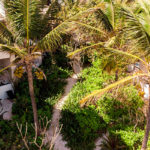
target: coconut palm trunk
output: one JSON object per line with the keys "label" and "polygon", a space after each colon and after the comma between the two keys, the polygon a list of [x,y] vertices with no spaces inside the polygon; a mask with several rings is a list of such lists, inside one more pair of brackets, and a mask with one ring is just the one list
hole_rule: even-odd
{"label": "coconut palm trunk", "polygon": [[39,131],[40,133],[39,129],[38,116],[37,111],[37,107],[35,99],[34,89],[33,82],[32,67],[32,65],[28,63],[26,65],[28,79],[29,89],[30,96],[32,104],[33,113],[34,119],[35,128],[38,135],[39,135]]}
{"label": "coconut palm trunk", "polygon": [[145,132],[144,138],[142,143],[142,147],[141,150],[146,150],[147,148],[147,143],[149,138],[150,128],[150,96],[149,98],[149,102],[147,112],[148,110],[147,115],[147,120]]}

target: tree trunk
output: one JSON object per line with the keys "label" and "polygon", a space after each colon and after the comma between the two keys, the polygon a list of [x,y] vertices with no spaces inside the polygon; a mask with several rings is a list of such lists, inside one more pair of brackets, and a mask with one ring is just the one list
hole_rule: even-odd
{"label": "tree trunk", "polygon": [[149,138],[150,126],[150,99],[149,97],[149,102],[147,112],[147,120],[145,132],[144,138],[142,144],[142,146],[141,150],[146,150],[147,148],[147,143]]}
{"label": "tree trunk", "polygon": [[33,82],[32,67],[30,64],[26,64],[27,73],[28,77],[29,91],[32,104],[33,114],[34,118],[34,122],[36,131],[34,132],[37,132],[38,136],[40,133],[39,129],[38,116],[37,111],[37,107],[35,99],[34,90]]}

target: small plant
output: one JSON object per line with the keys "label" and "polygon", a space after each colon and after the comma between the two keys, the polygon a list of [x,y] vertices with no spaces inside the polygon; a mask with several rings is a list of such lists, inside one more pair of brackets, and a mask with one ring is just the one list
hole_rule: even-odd
{"label": "small plant", "polygon": [[109,135],[111,134],[108,135],[103,137],[102,143],[100,145],[100,149],[103,150],[127,150],[127,146],[123,144],[122,143],[119,138],[115,135]]}
{"label": "small plant", "polygon": [[17,122],[16,124],[22,139],[25,146],[27,150],[32,150],[34,146],[35,147],[37,148],[35,149],[42,150],[53,150],[54,143],[56,139],[60,132],[61,128],[59,130],[56,128],[53,136],[50,142],[46,143],[45,141],[47,140],[46,137],[47,137],[46,134],[48,128],[50,124],[50,119],[49,121],[47,117],[43,117],[39,119],[40,125],[40,129],[41,133],[39,138],[37,135],[37,130],[36,125],[34,129],[34,126],[32,126],[35,132],[35,136],[31,140],[28,136],[28,124],[26,123],[25,129],[21,128],[23,127],[22,124],[20,126]]}

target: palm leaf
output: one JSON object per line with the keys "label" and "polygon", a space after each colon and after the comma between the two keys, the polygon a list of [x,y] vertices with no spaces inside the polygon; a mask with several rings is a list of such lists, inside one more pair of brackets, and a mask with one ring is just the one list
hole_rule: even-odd
{"label": "palm leaf", "polygon": [[100,9],[100,6],[98,5],[94,7],[80,12],[74,16],[71,17],[67,20],[63,22],[59,25],[56,27],[46,35],[43,39],[38,42],[36,46],[33,50],[33,52],[37,50],[38,49],[46,51],[56,49],[57,46],[61,44],[62,40],[62,35],[67,34],[68,29],[73,27],[71,26],[73,26],[75,21],[81,17],[88,15],[90,14],[88,13],[92,13],[97,10]]}
{"label": "palm leaf", "polygon": [[43,50],[46,51],[50,50],[51,51],[55,49],[56,49],[57,46],[61,44],[62,40],[62,35],[66,34],[67,32],[67,30],[72,23],[70,22],[63,22],[46,35],[43,39],[39,41],[37,45],[34,49],[33,52],[37,49]]}
{"label": "palm leaf", "polygon": [[92,13],[97,12],[95,11],[101,10],[102,6],[103,8],[103,3],[100,3],[95,6],[94,7],[83,10],[82,10],[78,13],[68,19],[70,21],[75,21],[81,19],[82,16],[82,18],[88,16]]}
{"label": "palm leaf", "polygon": [[27,41],[27,48],[29,45],[29,0],[26,0],[26,27]]}
{"label": "palm leaf", "polygon": [[97,43],[89,46],[84,47],[80,49],[78,49],[68,54],[67,57],[71,58],[76,55],[82,52],[83,52],[88,49],[94,48],[98,46],[102,46],[101,47],[105,44],[103,42],[99,42],[101,43]]}
{"label": "palm leaf", "polygon": [[100,29],[87,24],[77,21],[73,21],[74,23],[82,27],[90,30],[95,31],[99,33],[104,35],[106,38],[106,34],[107,35],[105,31]]}
{"label": "palm leaf", "polygon": [[123,32],[125,33],[125,38],[126,36],[127,41],[130,41],[130,46],[131,44],[133,51],[135,48],[135,50],[139,49],[137,50],[143,50],[149,53],[150,51],[150,46],[149,48],[150,42],[150,38],[148,34],[146,32],[143,25],[140,21],[138,17],[135,15],[134,14],[130,9],[124,8],[122,10],[123,14],[125,17],[125,27]]}
{"label": "palm leaf", "polygon": [[50,6],[49,4],[49,7],[45,14],[43,18],[45,18],[42,20],[48,21],[49,19],[53,19],[55,15],[56,16],[57,15],[60,9],[60,3],[59,5],[58,1],[52,1]]}
{"label": "palm leaf", "polygon": [[111,51],[115,53],[122,54],[120,55],[124,55],[137,59],[135,60],[140,60],[142,62],[147,66],[147,64],[144,60],[137,56],[129,53],[127,52],[122,51],[120,50],[108,47],[104,48],[109,51]]}
{"label": "palm leaf", "polygon": [[5,0],[4,3],[6,15],[8,21],[12,23],[8,25],[12,27],[11,28],[14,34],[16,34],[16,38],[18,39],[22,39],[23,41],[22,37],[26,38],[27,40],[27,44],[29,43],[29,39],[35,39],[39,38],[41,33],[42,33],[42,19],[40,11],[41,5],[40,5],[38,0],[14,0],[16,1],[10,0]]}
{"label": "palm leaf", "polygon": [[104,29],[110,32],[113,30],[113,27],[110,22],[106,14],[104,14],[104,13],[101,9],[97,9],[97,11],[95,11],[95,15],[98,22],[99,21],[102,25]]}
{"label": "palm leaf", "polygon": [[24,50],[20,50],[20,49],[15,47],[9,46],[2,44],[0,44],[0,51],[5,52],[11,54],[17,55],[17,56],[22,57],[27,54],[26,53]]}
{"label": "palm leaf", "polygon": [[111,38],[112,40],[110,40],[104,44],[105,43],[101,42],[96,44],[94,44],[90,46],[84,47],[80,49],[78,49],[68,54],[67,57],[71,58],[71,57],[75,56],[75,55],[80,53],[88,49],[94,48],[97,47],[98,50],[98,47],[97,46],[101,46],[100,51],[102,49],[110,51],[114,53],[116,53],[122,55],[128,56],[132,58],[134,58],[141,61],[142,62],[147,66],[147,63],[139,57],[130,53],[126,52],[116,49],[110,47],[106,47],[112,44],[110,43],[113,41],[113,38]]}
{"label": "palm leaf", "polygon": [[106,92],[117,86],[126,82],[137,77],[144,76],[149,76],[149,74],[137,74],[135,75],[126,77],[114,83],[109,85],[105,88],[104,89],[96,90],[90,94],[88,95],[80,101],[81,106],[84,106],[87,101],[91,98],[95,96],[101,97],[100,96],[102,95]]}
{"label": "palm leaf", "polygon": [[4,68],[0,70],[0,74],[1,73],[9,68],[13,66],[16,66],[12,63],[6,67],[4,67]]}
{"label": "palm leaf", "polygon": [[1,21],[0,22],[0,38],[4,40],[2,41],[6,41],[10,43],[13,42],[13,38],[14,39],[12,34],[8,29],[5,24]]}

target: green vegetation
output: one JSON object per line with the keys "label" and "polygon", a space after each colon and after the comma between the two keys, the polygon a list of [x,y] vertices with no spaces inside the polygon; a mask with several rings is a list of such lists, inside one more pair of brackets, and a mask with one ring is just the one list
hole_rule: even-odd
{"label": "green vegetation", "polygon": [[79,105],[79,101],[87,94],[94,90],[100,89],[110,83],[114,81],[114,76],[102,71],[102,65],[100,59],[96,59],[93,63],[92,67],[84,69],[81,75],[80,80],[73,88],[65,105],[62,112],[62,117],[60,121],[63,125],[62,132],[64,139],[68,141],[68,146],[73,150],[78,150],[93,149],[95,139],[103,133],[109,132],[112,139],[114,135],[118,139],[117,143],[121,146],[124,145],[124,150],[137,149],[141,145],[141,141],[143,137],[144,133],[143,129],[145,122],[145,118],[141,108],[142,108],[144,103],[137,90],[134,86],[125,85],[122,87],[120,87],[118,92],[113,91],[109,94],[102,96],[93,106],[93,101],[90,101],[88,106],[81,109]]}
{"label": "green vegetation", "polygon": [[[95,145],[95,140],[99,137],[105,138],[101,145],[103,150],[146,150],[150,145],[149,135],[150,131],[150,98],[146,102],[143,97],[145,95],[140,83],[149,83],[150,41],[150,2],[146,0],[90,0],[89,2],[77,0],[63,0],[60,2],[57,0],[3,0],[6,16],[5,20],[0,20],[0,51],[15,56],[15,58],[8,66],[3,68],[0,73],[15,65],[16,67],[14,74],[16,77],[21,78],[15,85],[15,92],[16,98],[14,99],[13,112],[13,120],[9,121],[0,120],[0,149],[13,150],[25,149],[20,135],[16,126],[17,121],[25,127],[27,121],[29,134],[28,141],[32,150],[36,149],[35,145],[29,142],[34,140],[34,129],[31,124],[37,128],[37,142],[42,143],[40,138],[43,134],[40,130],[40,125],[39,116],[51,119],[53,106],[61,97],[65,83],[65,79],[72,74],[71,67],[67,64],[72,64],[74,70],[80,63],[86,66],[79,77],[78,81],[72,90],[62,110],[60,124],[63,124],[62,134],[68,145],[73,150],[93,150]],[[45,54],[46,53],[40,68],[36,66],[34,62],[36,58]],[[127,71],[128,65],[133,65],[134,71]],[[133,83],[132,79],[139,79]],[[24,134],[25,129],[21,130]],[[106,137],[102,136],[106,133]],[[65,57],[68,56],[71,60]]]}
{"label": "green vegetation", "polygon": [[[0,120],[0,130],[1,128],[0,137],[0,150],[20,150],[20,148],[25,149],[24,144],[21,137],[16,125],[16,122],[23,125],[23,134],[25,131],[25,126],[27,122],[28,124],[28,139],[30,143],[34,140],[33,138],[35,134],[34,128],[32,127],[33,121],[32,108],[30,98],[28,91],[28,86],[27,77],[25,74],[21,81],[19,81],[15,87],[16,96],[15,101],[13,107],[13,119],[12,121],[8,121]],[[42,118],[47,117],[49,121],[50,120],[52,116],[52,112],[53,106],[60,98],[63,92],[63,88],[65,84],[66,84],[65,79],[70,76],[71,71],[66,67],[65,69],[63,65],[62,64],[67,63],[67,59],[64,59],[63,63],[60,65],[55,65],[58,64],[59,60],[55,59],[56,63],[52,65],[52,60],[50,55],[47,54],[44,59],[43,63],[41,67],[45,72],[47,76],[47,80],[40,80],[34,79],[34,86],[36,95],[36,99],[38,111],[38,115]],[[37,149],[34,144],[31,144],[31,149]],[[65,54],[59,52],[56,56],[59,55],[63,55]],[[38,140],[39,144],[41,141],[39,138]]]}

